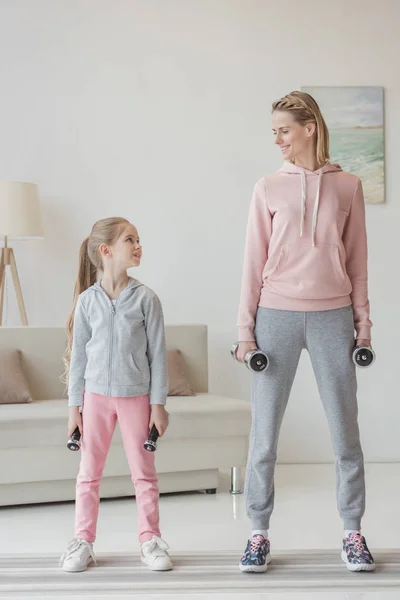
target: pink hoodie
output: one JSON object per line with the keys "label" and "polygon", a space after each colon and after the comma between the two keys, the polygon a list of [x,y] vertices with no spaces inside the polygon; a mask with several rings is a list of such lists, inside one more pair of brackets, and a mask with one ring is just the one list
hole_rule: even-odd
{"label": "pink hoodie", "polygon": [[255,187],[249,213],[238,321],[239,341],[254,341],[254,329],[257,307],[296,311],[319,311],[353,306],[357,338],[370,339],[370,329],[367,275],[367,243],[364,199],[361,181],[354,175],[342,171],[339,165],[328,163],[314,173],[286,161],[279,171],[258,181]]}

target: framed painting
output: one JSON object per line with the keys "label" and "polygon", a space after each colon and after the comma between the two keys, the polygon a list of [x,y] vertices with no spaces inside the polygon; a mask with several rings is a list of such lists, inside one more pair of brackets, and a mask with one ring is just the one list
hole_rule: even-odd
{"label": "framed painting", "polygon": [[330,139],[331,161],[340,164],[343,169],[359,176],[362,181],[366,204],[379,204],[385,202],[384,161],[384,96],[382,87],[311,87],[305,86],[300,90],[313,96],[319,105],[330,132]]}

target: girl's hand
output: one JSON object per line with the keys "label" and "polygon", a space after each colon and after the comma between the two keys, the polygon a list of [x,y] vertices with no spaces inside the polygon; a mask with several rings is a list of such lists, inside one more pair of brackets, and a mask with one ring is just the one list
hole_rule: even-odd
{"label": "girl's hand", "polygon": [[79,407],[71,406],[73,407],[69,407],[68,433],[69,438],[78,425],[79,429],[81,435],[83,435],[82,416],[80,412]]}
{"label": "girl's hand", "polygon": [[370,340],[362,339],[357,339],[356,342],[356,346],[361,346],[369,348],[373,347],[371,346],[371,342]]}
{"label": "girl's hand", "polygon": [[160,438],[164,434],[168,427],[169,421],[169,415],[164,406],[155,404],[151,406],[151,416],[149,426],[149,430],[151,430],[153,425],[155,425],[158,431]]}
{"label": "girl's hand", "polygon": [[239,345],[236,354],[238,360],[243,362],[247,353],[250,351],[258,349],[257,348],[257,346],[255,342],[239,342]]}

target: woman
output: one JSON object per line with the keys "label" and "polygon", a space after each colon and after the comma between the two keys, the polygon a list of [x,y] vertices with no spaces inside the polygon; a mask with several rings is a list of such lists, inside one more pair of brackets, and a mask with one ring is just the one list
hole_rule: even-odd
{"label": "woman", "polygon": [[375,569],[374,560],[360,531],[365,505],[364,465],[357,418],[357,384],[352,354],[355,344],[369,346],[371,342],[367,280],[367,244],[364,201],[361,180],[329,161],[329,132],[316,101],[308,94],[295,91],[274,103],[272,113],[273,134],[284,159],[284,165],[277,173],[266,176],[256,184],[249,213],[238,323],[239,333],[238,359],[243,360],[247,352],[258,347],[270,358],[270,369],[253,377],[252,423],[245,489],[247,512],[252,524],[252,534],[240,562],[241,571],[265,571],[271,558],[268,531],[274,503],[274,473],[279,432],[302,349],[308,350],[329,425],[336,459],[338,509],[344,524],[342,558],[350,571],[370,571]]}

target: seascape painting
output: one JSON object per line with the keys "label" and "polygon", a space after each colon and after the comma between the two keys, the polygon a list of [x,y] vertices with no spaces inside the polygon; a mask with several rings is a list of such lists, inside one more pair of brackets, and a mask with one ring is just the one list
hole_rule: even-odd
{"label": "seascape painting", "polygon": [[384,115],[383,88],[379,87],[302,87],[301,91],[306,92],[313,96],[319,105],[330,132],[331,161],[340,164],[343,170],[349,171],[360,177],[362,181],[366,204],[377,204],[385,202],[384,175]]}

